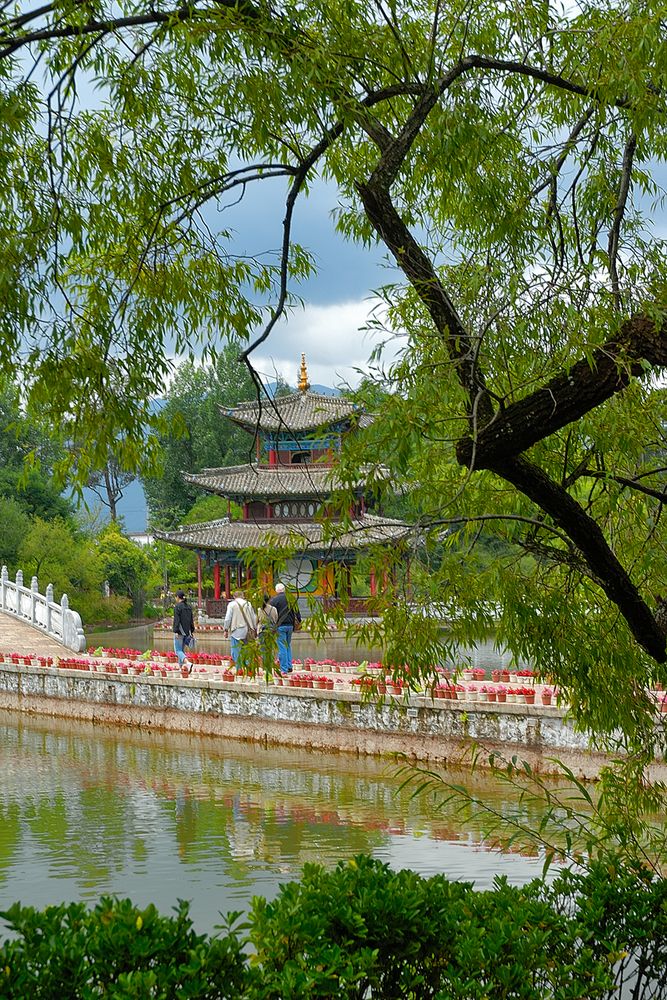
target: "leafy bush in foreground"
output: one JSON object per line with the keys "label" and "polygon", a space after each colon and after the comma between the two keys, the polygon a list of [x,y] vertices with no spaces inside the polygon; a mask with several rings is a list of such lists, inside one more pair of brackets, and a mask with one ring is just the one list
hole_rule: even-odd
{"label": "leafy bush in foreground", "polygon": [[246,924],[234,926],[238,915],[231,915],[218,936],[199,935],[193,930],[186,903],[180,903],[175,916],[162,918],[152,906],[140,911],[127,900],[102,899],[92,911],[80,903],[48,908],[42,912],[16,904],[3,915],[15,935],[0,946],[0,998],[47,1000],[158,998],[185,1000],[282,1000],[311,997],[351,1000],[590,1000],[615,997],[621,981],[636,999],[667,997],[667,888],[664,880],[650,873],[622,868],[612,860],[580,874],[565,873],[549,885],[539,879],[517,888],[498,878],[494,890],[477,892],[470,883],[453,882],[441,876],[424,879],[409,871],[394,872],[382,863],[362,856],[329,871],[317,865],[306,865],[301,881],[283,885],[275,902],[255,898]]}

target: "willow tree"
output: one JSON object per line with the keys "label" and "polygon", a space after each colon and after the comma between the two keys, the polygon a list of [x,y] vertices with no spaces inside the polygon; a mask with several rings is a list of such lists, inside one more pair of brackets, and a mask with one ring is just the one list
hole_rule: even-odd
{"label": "willow tree", "polygon": [[[421,542],[442,549],[422,592],[458,608],[454,635],[471,638],[487,623],[490,602],[501,616],[500,635],[517,653],[534,657],[570,689],[583,719],[605,732],[636,729],[648,710],[641,693],[649,679],[667,679],[665,630],[656,614],[665,584],[664,478],[665,253],[651,220],[666,144],[667,39],[664,2],[601,0],[559,5],[540,0],[511,4],[473,0],[443,2],[204,0],[200,3],[60,0],[4,6],[0,38],[3,268],[2,366],[22,369],[30,405],[75,426],[95,465],[113,439],[125,441],[125,459],[151,454],[141,435],[154,421],[146,402],[170,374],[169,352],[208,356],[217,336],[237,341],[250,365],[256,346],[271,336],[315,262],[292,238],[293,224],[316,180],[336,187],[336,227],[350,241],[383,247],[395,268],[393,284],[381,290],[388,329],[407,338],[406,354],[387,374],[393,392],[367,441],[397,479],[415,485]],[[268,184],[285,209],[273,256],[235,255],[230,209]],[[416,665],[432,656],[430,639],[392,592],[389,648],[397,663],[408,649]],[[501,555],[482,571],[472,556],[480,531],[502,540]],[[103,426],[87,406],[90,398],[106,402]],[[109,377],[110,359],[125,372],[121,387]]]}

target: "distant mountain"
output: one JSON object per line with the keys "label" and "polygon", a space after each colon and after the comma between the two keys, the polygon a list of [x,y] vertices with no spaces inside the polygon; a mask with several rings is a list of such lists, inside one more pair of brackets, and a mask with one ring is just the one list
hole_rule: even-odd
{"label": "distant mountain", "polygon": [[[310,386],[310,390],[314,393],[329,396],[340,396],[340,390],[331,387],[318,384],[314,384]],[[264,387],[267,394],[270,398],[274,395],[280,383],[273,382],[271,383],[267,383]],[[290,387],[295,392],[295,388]]]}

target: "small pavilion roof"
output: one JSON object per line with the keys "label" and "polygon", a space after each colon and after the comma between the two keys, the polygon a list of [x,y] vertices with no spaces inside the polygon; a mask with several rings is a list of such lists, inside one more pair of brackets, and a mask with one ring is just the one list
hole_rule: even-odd
{"label": "small pavilion roof", "polygon": [[392,544],[408,536],[412,528],[403,522],[375,515],[365,514],[353,519],[350,525],[340,525],[340,531],[336,533],[336,525],[324,525],[315,521],[297,522],[282,522],[277,520],[269,522],[236,521],[225,518],[199,524],[184,526],[175,531],[155,532],[156,538],[189,549],[235,553],[247,549],[257,549],[275,547],[297,547],[300,552],[323,553],[333,555],[360,550],[376,544]]}
{"label": "small pavilion roof", "polygon": [[286,395],[243,403],[232,409],[222,411],[230,420],[253,432],[257,429],[265,432],[284,433],[313,431],[332,424],[349,422],[353,416],[357,415],[361,425],[367,424],[370,418],[362,414],[356,404],[342,397],[320,394],[305,390]]}
{"label": "small pavilion roof", "polygon": [[[334,467],[318,464],[302,463],[304,464],[267,466],[252,464],[218,468],[207,468],[196,474],[182,473],[184,480],[188,483],[221,496],[230,498],[251,499],[279,500],[292,497],[315,498],[323,499],[340,486],[340,481]],[[371,471],[378,472],[370,467],[360,469],[357,487],[361,493]]]}

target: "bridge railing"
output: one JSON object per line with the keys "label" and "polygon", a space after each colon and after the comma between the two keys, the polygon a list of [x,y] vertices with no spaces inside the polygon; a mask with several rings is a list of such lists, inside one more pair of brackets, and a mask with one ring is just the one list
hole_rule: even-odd
{"label": "bridge railing", "polygon": [[9,579],[7,567],[3,565],[0,576],[0,611],[6,612],[38,629],[73,651],[80,652],[87,648],[80,615],[69,608],[68,596],[64,593],[59,604],[54,601],[53,584],[48,584],[45,595],[40,594],[37,577],[33,575],[29,589],[23,585],[23,574],[21,570],[17,571],[15,583]]}

